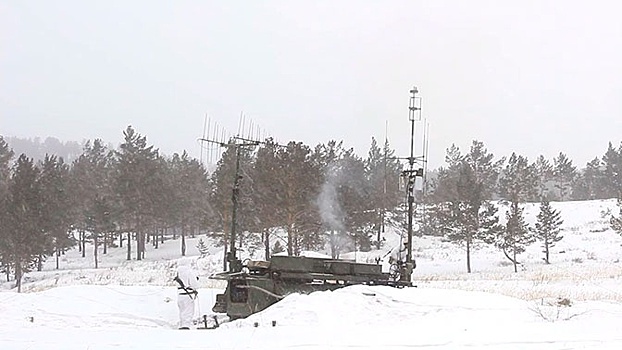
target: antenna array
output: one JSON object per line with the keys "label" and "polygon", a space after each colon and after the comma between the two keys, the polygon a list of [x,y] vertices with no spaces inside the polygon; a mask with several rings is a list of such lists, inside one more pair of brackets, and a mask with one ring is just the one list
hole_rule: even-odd
{"label": "antenna array", "polygon": [[197,140],[201,146],[201,150],[200,159],[203,164],[215,165],[222,156],[226,147],[241,146],[250,146],[262,144],[266,137],[266,131],[260,128],[252,119],[248,118],[242,112],[239,117],[237,134],[233,134],[229,132],[220,124],[216,121],[212,121],[206,114],[205,118],[203,132],[203,136]]}
{"label": "antenna array", "polygon": [[[240,182],[240,164],[241,150],[246,147],[254,147],[266,142],[259,141],[261,136],[265,137],[265,132],[262,136],[262,130],[250,118],[248,121],[245,115],[241,112],[238,126],[238,130],[237,134],[232,136],[226,132],[224,128],[215,123],[210,137],[210,127],[212,123],[206,119],[204,126],[204,133],[203,137],[199,139],[203,148],[207,151],[208,164],[214,164],[221,158],[223,153],[226,148],[234,149],[236,156],[235,172],[232,193],[231,230],[229,240],[229,252],[225,244],[223,263],[223,268],[226,272],[228,264],[230,272],[237,272],[241,267],[241,262],[237,257],[236,253],[237,215],[237,211],[239,204]],[[202,157],[201,162],[204,161]]]}

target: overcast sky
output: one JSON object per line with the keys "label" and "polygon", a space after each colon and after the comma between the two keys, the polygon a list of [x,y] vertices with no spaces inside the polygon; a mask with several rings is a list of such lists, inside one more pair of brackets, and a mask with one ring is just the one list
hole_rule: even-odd
{"label": "overcast sky", "polygon": [[410,129],[408,110],[409,89],[416,84],[423,99],[423,114],[430,124],[429,159],[431,168],[443,165],[445,149],[454,142],[466,151],[472,140],[481,140],[496,157],[516,152],[532,159],[541,154],[551,158],[563,150],[580,166],[605,152],[609,140],[618,146],[622,137],[622,4],[616,1],[269,1],[1,1],[0,7],[0,135],[22,137],[53,136],[65,141],[98,138],[117,144],[122,138],[122,131],[130,124],[167,155],[185,149],[198,158],[205,115],[231,133],[237,133],[240,113],[281,142],[297,140],[312,146],[336,138],[365,157],[372,137],[383,141],[387,124],[389,141],[400,156],[408,156]]}

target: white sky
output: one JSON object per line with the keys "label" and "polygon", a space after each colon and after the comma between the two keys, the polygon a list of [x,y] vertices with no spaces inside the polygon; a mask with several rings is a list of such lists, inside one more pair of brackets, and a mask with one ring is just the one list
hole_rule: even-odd
{"label": "white sky", "polygon": [[383,140],[387,121],[389,139],[400,155],[409,155],[408,90],[416,84],[423,98],[423,114],[430,122],[430,167],[442,166],[445,149],[454,142],[465,150],[473,139],[482,140],[497,157],[516,151],[532,159],[541,153],[550,158],[563,150],[580,166],[605,152],[609,140],[619,145],[622,133],[622,20],[622,4],[616,1],[333,1],[192,1],[158,2],[151,1],[61,2],[12,0],[0,3],[0,134],[19,137],[54,136],[66,141],[99,137],[114,143],[121,141],[123,129],[130,124],[166,154],[186,149],[194,156],[199,157],[197,138],[201,136],[205,115],[235,134],[241,112],[279,141],[300,140],[312,146],[333,139],[342,140],[365,157],[372,137]]}

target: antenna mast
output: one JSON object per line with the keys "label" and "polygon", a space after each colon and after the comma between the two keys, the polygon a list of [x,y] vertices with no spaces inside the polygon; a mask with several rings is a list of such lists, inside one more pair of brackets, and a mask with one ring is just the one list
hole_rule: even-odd
{"label": "antenna mast", "polygon": [[226,271],[228,262],[230,272],[237,272],[241,270],[241,262],[237,256],[236,242],[237,228],[237,212],[239,204],[240,182],[242,177],[240,174],[240,167],[241,149],[245,147],[253,147],[259,145],[261,142],[257,140],[246,139],[240,135],[243,130],[245,117],[241,114],[238,135],[232,137],[226,142],[223,140],[204,138],[198,140],[209,144],[214,144],[224,148],[233,148],[236,155],[234,181],[232,191],[232,197],[231,230],[229,240],[229,251],[225,248],[225,255],[223,263]]}
{"label": "antenna mast", "polygon": [[[238,132],[236,136],[229,136],[227,142],[224,131],[220,137],[215,133],[212,139],[204,137],[199,139],[200,142],[215,145],[223,148],[234,149],[235,153],[235,172],[231,198],[232,202],[231,219],[231,230],[229,238],[229,251],[225,244],[223,264],[223,270],[227,271],[227,264],[230,272],[239,272],[242,268],[241,260],[237,257],[236,238],[238,229],[237,220],[237,213],[239,205],[240,187],[240,181],[242,177],[240,173],[241,169],[240,159],[242,155],[242,148],[250,148],[266,143],[256,139],[251,138],[256,134],[258,138],[261,131],[258,126],[253,124],[253,120],[249,120],[249,126],[246,125],[246,116],[241,112],[238,127]],[[246,133],[248,137],[242,135]]]}
{"label": "antenna mast", "polygon": [[403,270],[400,274],[400,279],[404,281],[410,282],[412,273],[415,265],[412,255],[413,225],[413,221],[415,201],[415,185],[418,176],[423,180],[426,156],[415,156],[415,149],[414,145],[415,137],[415,122],[421,120],[421,98],[417,96],[418,92],[417,87],[413,87],[410,91],[409,112],[409,120],[411,124],[410,147],[410,156],[406,158],[401,158],[408,160],[408,168],[402,171],[402,176],[407,179],[407,187],[406,185],[408,210],[407,217],[407,234],[406,251],[407,255]]}

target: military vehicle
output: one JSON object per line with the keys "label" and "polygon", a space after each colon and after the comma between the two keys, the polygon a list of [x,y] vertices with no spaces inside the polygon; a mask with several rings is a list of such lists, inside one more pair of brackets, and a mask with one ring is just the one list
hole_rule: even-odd
{"label": "military vehicle", "polygon": [[214,279],[227,280],[227,286],[225,292],[217,295],[216,302],[212,310],[216,313],[226,313],[230,320],[243,318],[265,309],[291,293],[309,293],[315,291],[332,290],[350,285],[360,284],[371,285],[386,285],[398,287],[412,286],[411,280],[412,264],[392,265],[391,272],[383,273],[381,264],[357,263],[353,261],[323,258],[284,256],[274,256],[268,261],[255,261],[249,260],[244,264],[232,258],[231,266],[234,271],[223,272],[210,277]]}
{"label": "military vehicle", "polygon": [[[306,293],[315,291],[330,290],[354,284],[385,285],[399,287],[412,286],[411,277],[416,264],[412,256],[413,223],[416,192],[423,194],[427,161],[425,156],[414,156],[415,121],[421,121],[421,99],[416,96],[418,89],[414,87],[410,90],[409,117],[411,132],[410,156],[402,159],[408,160],[408,168],[402,171],[407,197],[407,239],[397,258],[390,259],[391,267],[389,273],[383,273],[379,261],[375,264],[358,263],[345,260],[287,256],[274,256],[268,261],[247,261],[244,265],[236,256],[237,211],[241,179],[239,159],[241,147],[258,146],[259,142],[237,137],[240,143],[221,145],[236,148],[236,164],[232,200],[231,230],[229,239],[230,247],[225,260],[225,268],[229,262],[229,270],[210,277],[227,281],[225,292],[217,295],[216,303],[212,309],[215,313],[226,313],[231,320],[245,317],[262,310],[284,298],[287,294],[299,292]],[[424,151],[427,155],[427,132],[424,132]],[[402,250],[405,254],[405,260],[400,259]],[[420,183],[421,190],[417,190],[415,183]],[[214,316],[215,328],[219,325]],[[207,328],[207,319],[204,315],[204,321]]]}

